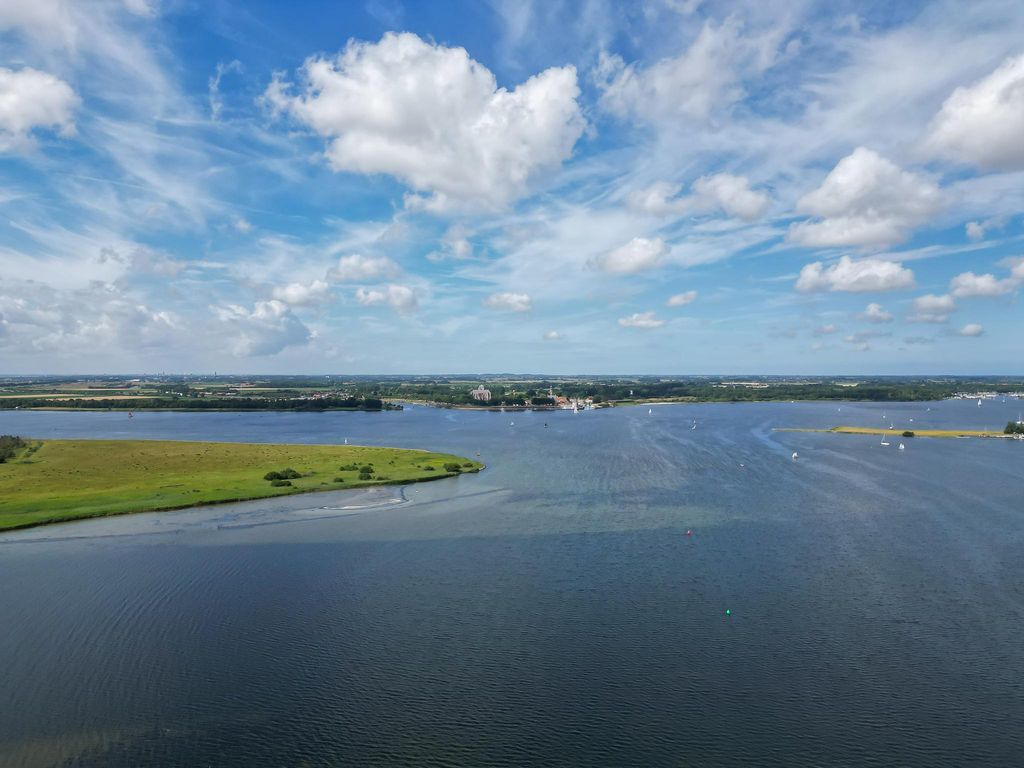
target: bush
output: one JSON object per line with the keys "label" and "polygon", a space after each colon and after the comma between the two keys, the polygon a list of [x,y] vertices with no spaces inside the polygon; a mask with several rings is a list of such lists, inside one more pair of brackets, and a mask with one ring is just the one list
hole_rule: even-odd
{"label": "bush", "polygon": [[444,468],[446,472],[457,473],[461,472],[461,468],[460,464],[454,462],[444,463]]}
{"label": "bush", "polygon": [[472,462],[464,462],[461,467],[467,468],[471,468],[474,466]]}
{"label": "bush", "polygon": [[280,473],[275,471],[271,471],[264,475],[264,479],[268,481],[273,481],[283,479]]}
{"label": "bush", "polygon": [[435,467],[431,465],[427,465],[422,468],[425,471],[436,471]]}
{"label": "bush", "polygon": [[902,433],[902,436],[907,438],[911,438],[915,436],[915,432],[908,430],[907,430]]}
{"label": "bush", "polygon": [[301,477],[301,474],[295,470],[291,468],[287,468],[281,471],[280,475],[282,479],[293,479]]}
{"label": "bush", "polygon": [[271,487],[280,487],[291,486],[293,485],[290,480],[282,479],[276,479],[271,482]]}
{"label": "bush", "polygon": [[372,465],[365,465],[361,467],[360,466],[359,470],[361,474],[372,474],[374,471]]}
{"label": "bush", "polygon": [[357,465],[353,464],[349,464],[347,465],[343,465],[339,467],[339,471],[357,471],[358,469]]}
{"label": "bush", "polygon": [[359,480],[367,480],[372,479],[372,474],[368,473],[360,473],[359,476]]}
{"label": "bush", "polygon": [[345,479],[341,477],[336,477],[332,479],[334,483],[344,483]]}

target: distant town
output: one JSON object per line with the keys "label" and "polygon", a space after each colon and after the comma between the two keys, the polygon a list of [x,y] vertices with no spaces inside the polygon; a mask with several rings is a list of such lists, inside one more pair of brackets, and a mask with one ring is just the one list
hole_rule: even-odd
{"label": "distant town", "polygon": [[602,376],[538,377],[516,375],[380,376],[248,376],[208,374],[142,374],[127,376],[0,376],[0,409],[187,410],[386,410],[417,404],[461,408],[585,410],[615,406],[661,402],[729,402],[805,400],[908,401],[951,399],[1024,398],[1024,377],[772,377],[652,376],[620,377]]}

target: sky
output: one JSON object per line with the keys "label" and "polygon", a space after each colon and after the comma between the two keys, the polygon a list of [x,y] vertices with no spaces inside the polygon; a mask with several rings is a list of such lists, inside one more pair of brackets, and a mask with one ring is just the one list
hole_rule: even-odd
{"label": "sky", "polygon": [[505,372],[563,374],[1024,374],[1024,8],[1018,1],[928,2],[605,1],[303,2],[204,0],[0,0],[0,373],[387,373]]}

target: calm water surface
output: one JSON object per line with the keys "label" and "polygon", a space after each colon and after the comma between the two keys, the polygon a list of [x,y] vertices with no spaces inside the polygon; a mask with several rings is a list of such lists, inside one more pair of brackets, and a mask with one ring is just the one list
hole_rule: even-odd
{"label": "calm water surface", "polygon": [[486,413],[415,408],[399,413],[138,413],[0,412],[0,432],[45,437],[118,437],[396,445],[477,455],[489,465],[483,474],[410,487],[396,505],[392,489],[356,496],[342,492],[53,526],[0,536],[0,766],[756,765],[1005,766],[1024,763],[1024,443],[992,440],[905,440],[907,451],[881,447],[877,437],[772,432],[775,426],[1000,427],[1024,405],[1005,403],[672,405],[581,413]]}

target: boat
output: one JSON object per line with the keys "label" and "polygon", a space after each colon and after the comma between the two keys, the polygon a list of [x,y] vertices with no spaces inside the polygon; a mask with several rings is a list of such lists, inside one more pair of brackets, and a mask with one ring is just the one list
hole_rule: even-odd
{"label": "boat", "polygon": [[798,458],[798,453],[794,451],[791,456],[792,460],[797,460]]}
{"label": "boat", "polygon": [[880,443],[881,446],[888,446],[891,444],[883,439]]}
{"label": "boat", "polygon": [[695,421],[694,422],[689,429],[694,430],[697,428],[697,425]]}
{"label": "boat", "polygon": [[977,406],[980,407],[981,407],[982,403],[982,400],[979,398],[977,402]]}
{"label": "boat", "polygon": [[901,450],[905,450],[905,445],[901,442],[900,444],[899,442],[898,449]]}
{"label": "boat", "polygon": [[648,414],[648,415],[652,415],[653,414],[653,410],[650,408],[649,407]]}

